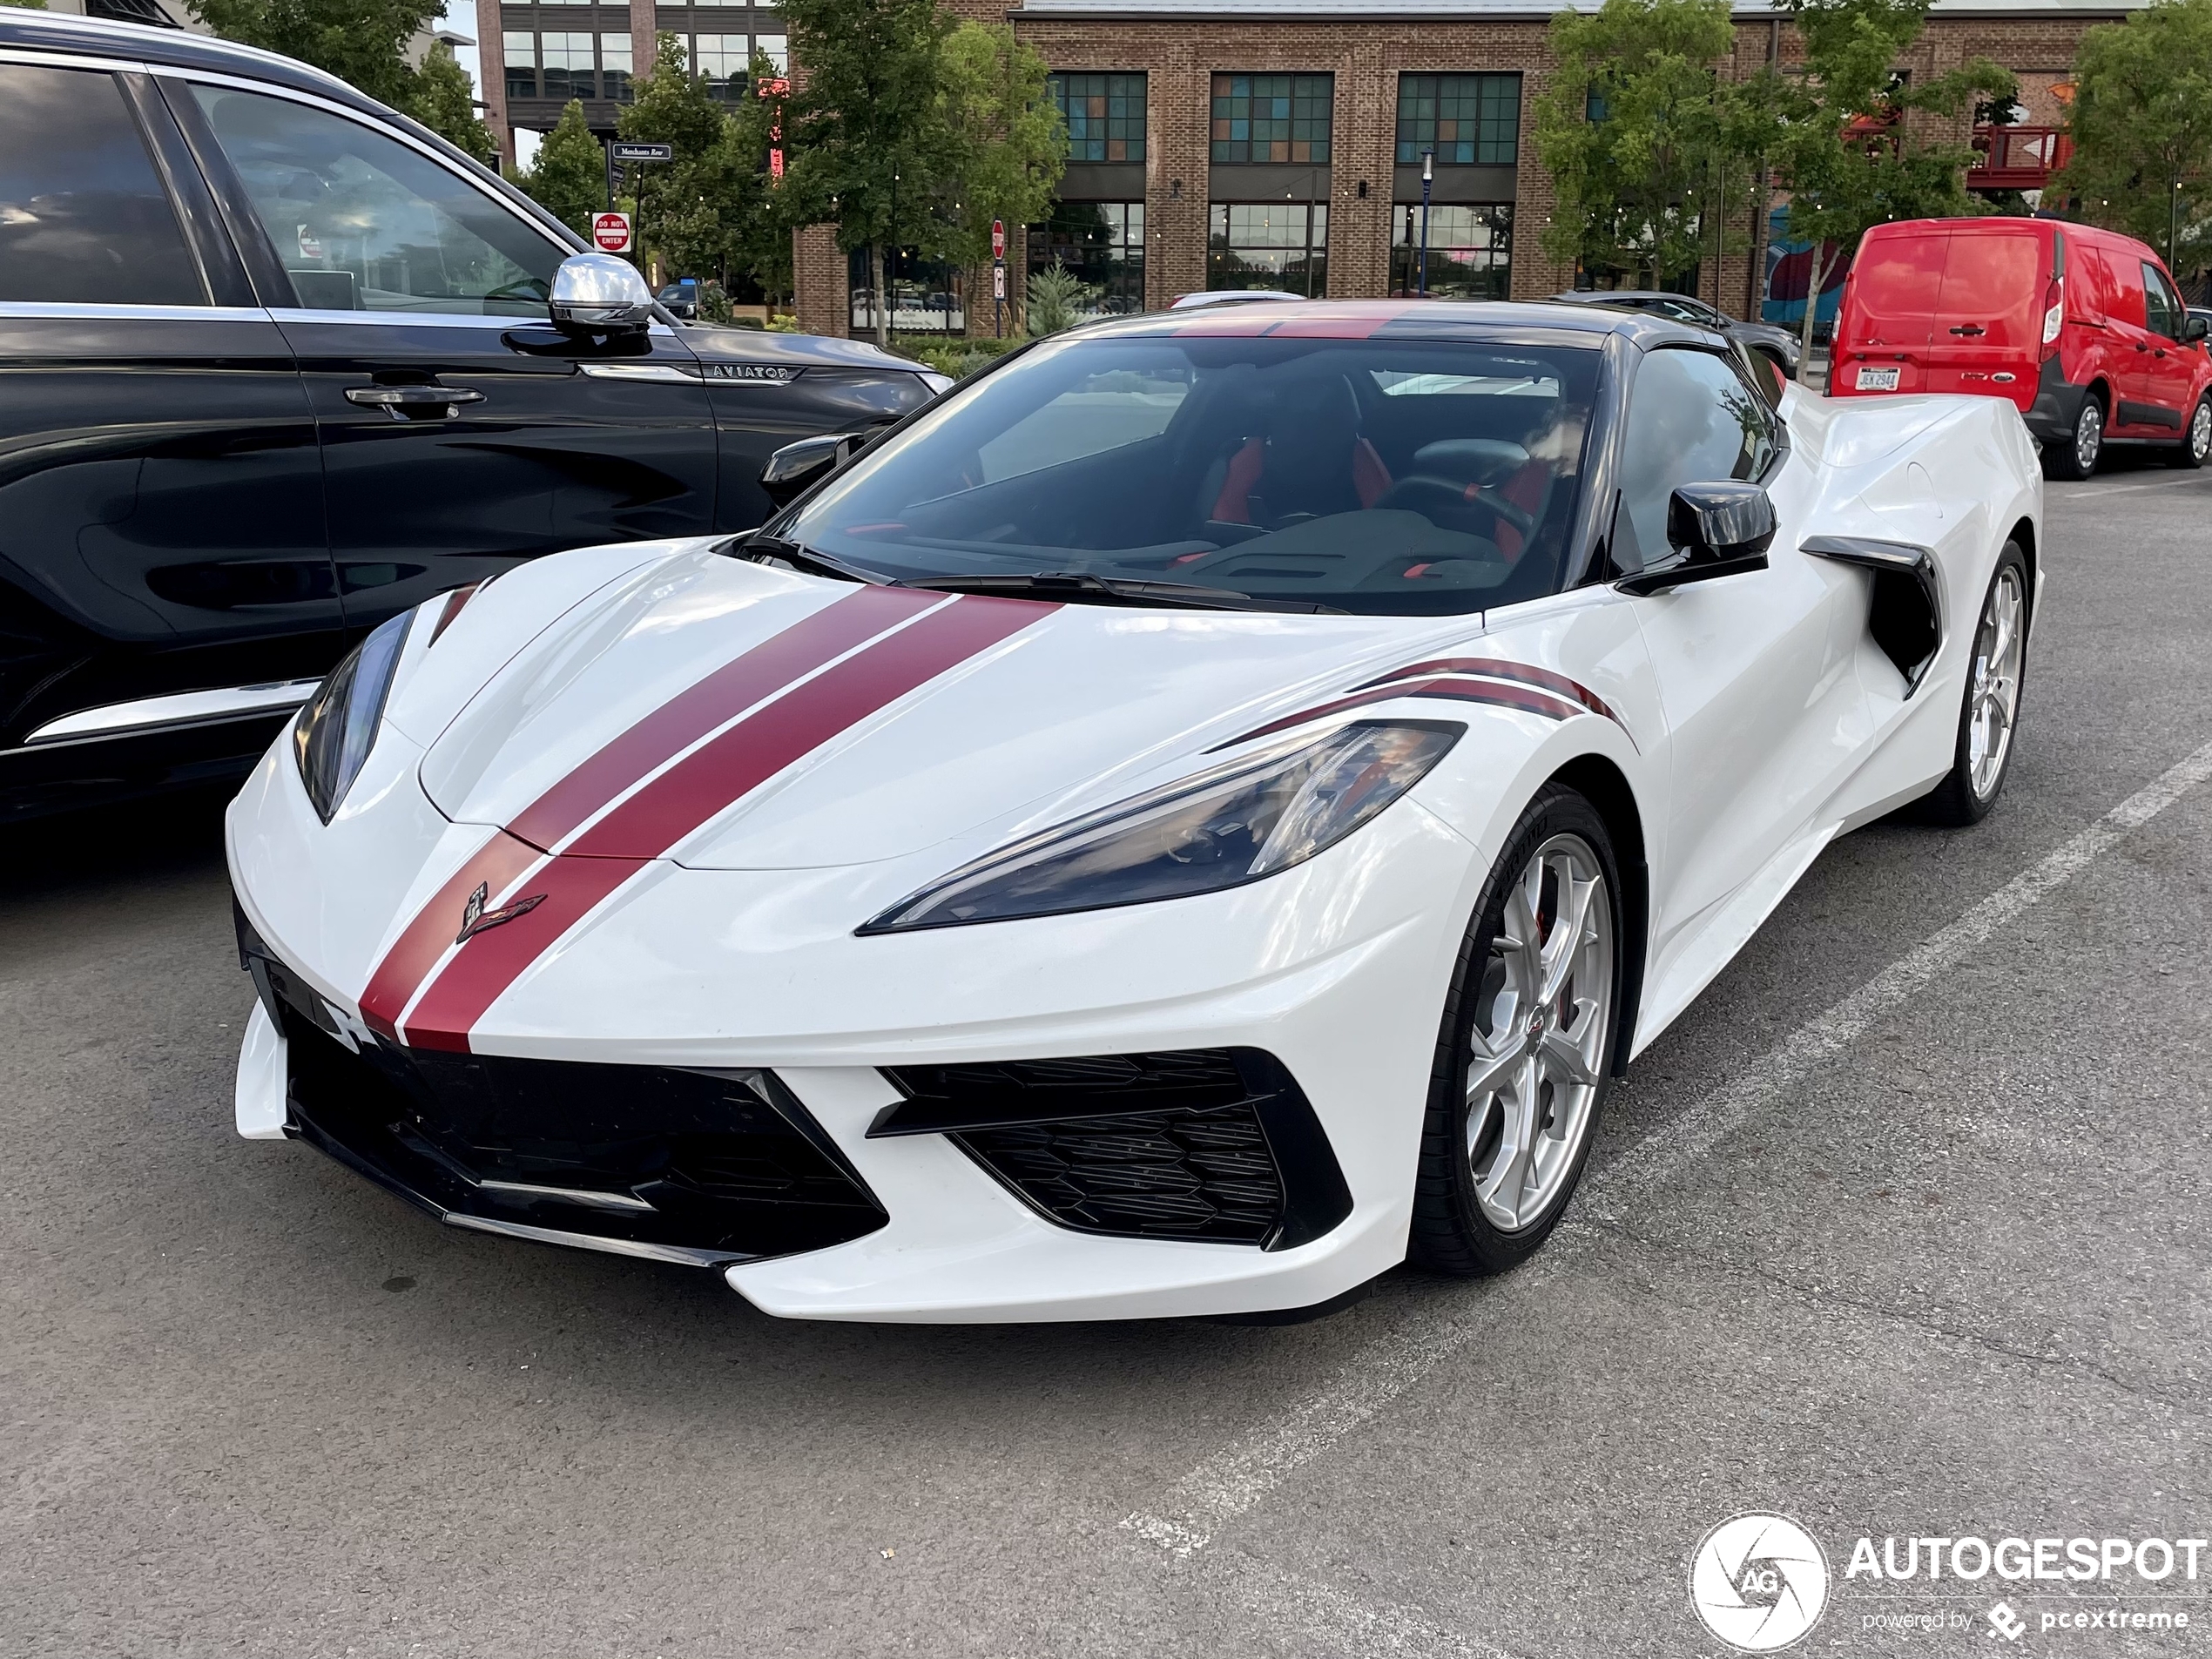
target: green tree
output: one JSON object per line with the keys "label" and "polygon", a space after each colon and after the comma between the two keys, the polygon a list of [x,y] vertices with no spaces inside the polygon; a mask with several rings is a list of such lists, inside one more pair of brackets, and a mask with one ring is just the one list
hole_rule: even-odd
{"label": "green tree", "polygon": [[442,0],[187,0],[194,14],[218,36],[289,56],[322,69],[395,109],[410,109],[419,78],[404,56],[408,44],[442,12]]}
{"label": "green tree", "polygon": [[1803,75],[1781,87],[1771,143],[1778,182],[1790,192],[1788,233],[1812,246],[1802,337],[1809,357],[1818,295],[1832,263],[1829,244],[1846,258],[1867,228],[1889,219],[1967,215],[1980,210],[1963,182],[1973,152],[1964,140],[1948,137],[1977,99],[2012,98],[2018,88],[2013,76],[1985,58],[1925,80],[1911,80],[1895,66],[1925,27],[1927,0],[1782,0],[1804,43]]}
{"label": "green tree", "polygon": [[786,79],[765,54],[755,51],[749,68],[752,92],[733,112],[724,139],[732,149],[732,188],[738,192],[731,252],[731,271],[751,276],[773,307],[793,292],[792,222],[780,182],[770,175],[770,151],[780,144],[775,131],[783,116],[789,89],[779,94],[773,89]]}
{"label": "green tree", "polygon": [[427,127],[486,165],[496,169],[499,158],[498,146],[489,130],[475,114],[474,86],[465,70],[458,64],[449,44],[439,40],[432,44],[419,71],[408,111]]}
{"label": "green tree", "polygon": [[0,4],[30,10],[48,10],[46,0],[0,0]]}
{"label": "green tree", "polygon": [[963,146],[947,125],[943,111],[944,44],[955,25],[934,0],[786,0],[781,9],[794,58],[806,65],[807,83],[789,102],[786,124],[792,159],[784,186],[787,211],[797,223],[836,221],[842,249],[867,251],[878,344],[888,345],[886,250],[913,246],[927,255],[939,253],[946,221],[939,211],[939,185],[954,177]]}
{"label": "green tree", "polygon": [[581,100],[572,100],[565,106],[554,131],[543,138],[530,165],[516,180],[530,197],[580,234],[589,237],[590,217],[606,206],[605,153],[601,141],[591,133]]}
{"label": "green tree", "polygon": [[1100,290],[1084,283],[1057,260],[1049,268],[1032,273],[1027,285],[1027,328],[1031,336],[1045,336],[1065,330],[1081,320],[1082,306],[1099,298]]}
{"label": "green tree", "polygon": [[2076,90],[2069,124],[2075,148],[2060,181],[2089,219],[2164,248],[2170,270],[2195,270],[2212,259],[2212,0],[2155,0],[2120,24],[2101,25],[2086,31],[2076,51]]}
{"label": "green tree", "polygon": [[1596,273],[1630,274],[1656,287],[1696,264],[1719,233],[1719,206],[1746,199],[1749,179],[1744,91],[1720,76],[1718,66],[1734,44],[1728,0],[1608,0],[1595,14],[1561,11],[1551,24],[1550,41],[1558,63],[1534,111],[1534,146],[1557,191],[1557,206],[1541,239],[1546,253]]}
{"label": "green tree", "polygon": [[647,245],[661,255],[669,276],[720,277],[728,265],[733,227],[726,215],[737,206],[732,197],[742,185],[732,175],[737,158],[726,133],[728,120],[724,106],[709,96],[705,79],[691,72],[688,48],[680,36],[661,33],[652,71],[638,79],[634,102],[621,113],[618,133],[626,141],[670,144],[675,154],[671,162],[637,164],[630,172],[637,202],[637,227],[641,254]]}
{"label": "green tree", "polygon": [[991,223],[1025,224],[1043,219],[1065,169],[1068,146],[1064,119],[1047,92],[1048,65],[1037,49],[1016,38],[1011,27],[963,21],[944,41],[941,102],[947,132],[954,200],[942,252],[963,265],[979,265],[988,257]]}

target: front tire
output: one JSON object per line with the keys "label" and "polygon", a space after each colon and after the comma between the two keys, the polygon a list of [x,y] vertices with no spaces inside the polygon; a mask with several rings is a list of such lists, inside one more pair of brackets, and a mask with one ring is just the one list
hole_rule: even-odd
{"label": "front tire", "polygon": [[1568,788],[1549,786],[1523,813],[1487,884],[1455,963],[1432,1074],[1409,1240],[1409,1259],[1439,1271],[1467,1276],[1501,1272],[1531,1255],[1554,1229],[1581,1175],[1607,1091],[1621,1016],[1624,943],[1618,868],[1605,823],[1586,799]]}
{"label": "front tire", "polygon": [[2212,393],[2209,393],[2195,406],[2183,441],[2168,452],[2168,464],[2185,469],[2200,469],[2212,455]]}
{"label": "front tire", "polygon": [[2068,439],[2043,452],[2045,475],[2054,480],[2079,482],[2093,476],[2103,448],[2105,416],[2103,407],[2094,392],[2085,397]]}
{"label": "front tire", "polygon": [[2025,664],[2026,641],[2029,619],[2027,576],[2024,556],[2016,544],[2007,541],[2000,553],[1980,614],[1967,671],[1952,772],[1922,803],[1924,818],[1939,825],[1957,827],[1975,824],[1988,813],[2000,794],[2013,757]]}

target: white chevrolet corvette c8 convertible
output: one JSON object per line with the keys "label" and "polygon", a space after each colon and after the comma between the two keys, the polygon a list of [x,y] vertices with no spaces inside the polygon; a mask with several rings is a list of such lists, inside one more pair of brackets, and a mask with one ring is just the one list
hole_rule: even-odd
{"label": "white chevrolet corvette c8 convertible", "polygon": [[746,537],[593,547],[539,561],[392,620],[334,673],[234,802],[226,827],[242,952],[260,993],[239,1068],[240,1131],[303,1139],[455,1226],[711,1268],[770,1313],[845,1319],[995,1320],[1258,1314],[1325,1305],[1405,1259],[1455,1273],[1509,1267],[1554,1227],[1580,1177],[1608,1083],[1714,978],[1831,838],[1907,804],[1955,826],[1989,810],[2011,761],[2041,542],[2038,458],[2004,400],[1928,396],[1842,405],[1773,383],[1723,338],[1663,320],[1543,305],[1312,302],[1118,319],[1032,344],[864,445],[812,440],[770,463],[797,498]]}

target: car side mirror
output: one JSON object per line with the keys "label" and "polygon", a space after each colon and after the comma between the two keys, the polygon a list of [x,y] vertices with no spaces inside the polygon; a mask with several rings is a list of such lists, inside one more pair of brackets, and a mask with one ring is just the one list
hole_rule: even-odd
{"label": "car side mirror", "polygon": [[2190,316],[2183,323],[2182,337],[2182,343],[2194,343],[2205,340],[2209,334],[2212,334],[2212,321],[2199,316]]}
{"label": "car side mirror", "polygon": [[654,298],[643,275],[629,262],[609,253],[589,253],[573,255],[563,260],[555,274],[548,302],[550,319],[555,326],[570,334],[604,335],[644,333],[651,325]]}
{"label": "car side mirror", "polygon": [[1676,553],[1667,561],[1621,579],[1615,584],[1620,590],[1642,596],[1692,583],[1768,569],[1766,550],[1777,533],[1777,521],[1772,502],[1763,486],[1738,482],[1716,482],[1685,485],[1674,490],[1669,504],[1668,538]]}
{"label": "car side mirror", "polygon": [[780,509],[843,464],[864,442],[864,434],[822,434],[796,441],[772,452],[762,470],[759,481],[772,502]]}

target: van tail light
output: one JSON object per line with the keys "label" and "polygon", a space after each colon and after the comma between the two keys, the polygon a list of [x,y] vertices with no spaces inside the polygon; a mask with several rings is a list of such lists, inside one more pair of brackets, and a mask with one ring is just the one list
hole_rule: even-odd
{"label": "van tail light", "polygon": [[2054,278],[2047,287],[2041,335],[2042,356],[2047,359],[2056,352],[2064,319],[2064,287],[2061,280]]}

